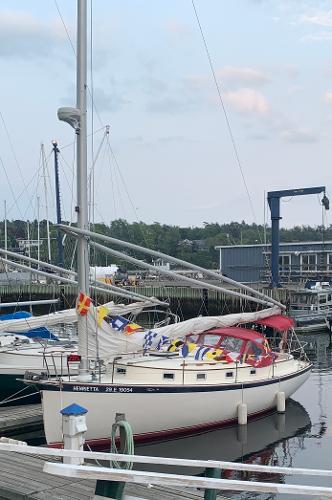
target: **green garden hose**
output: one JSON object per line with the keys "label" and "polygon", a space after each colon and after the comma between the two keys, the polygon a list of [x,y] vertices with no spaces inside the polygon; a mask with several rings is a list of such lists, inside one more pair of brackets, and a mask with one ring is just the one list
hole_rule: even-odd
{"label": "green garden hose", "polygon": [[[129,423],[125,420],[120,420],[112,425],[111,442],[111,447],[110,452],[115,454],[119,454],[134,455],[134,442],[132,429]],[[112,461],[112,466],[115,468],[132,469],[134,463],[130,462],[124,462]],[[125,434],[123,450],[118,450],[116,443],[117,436],[117,431],[121,432],[122,430]]]}

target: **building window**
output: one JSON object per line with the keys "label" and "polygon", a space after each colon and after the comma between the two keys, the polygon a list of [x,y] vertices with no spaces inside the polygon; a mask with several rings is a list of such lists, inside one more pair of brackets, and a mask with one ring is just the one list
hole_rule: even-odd
{"label": "building window", "polygon": [[332,269],[332,253],[328,253],[327,256],[327,271],[331,271]]}
{"label": "building window", "polygon": [[291,255],[289,254],[283,254],[279,255],[279,268],[280,272],[290,272],[291,268]]}
{"label": "building window", "polygon": [[308,272],[317,271],[317,254],[311,253],[309,254],[301,254],[301,271],[304,272]]}

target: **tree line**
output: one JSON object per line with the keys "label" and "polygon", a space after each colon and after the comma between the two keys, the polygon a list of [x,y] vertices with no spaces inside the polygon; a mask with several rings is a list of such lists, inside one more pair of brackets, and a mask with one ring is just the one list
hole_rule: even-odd
{"label": "tree line", "polygon": [[[233,222],[224,224],[204,222],[202,227],[183,227],[157,223],[149,224],[142,222],[130,223],[123,219],[113,220],[109,225],[102,223],[96,223],[91,229],[97,232],[153,249],[179,258],[207,268],[217,268],[219,255],[215,247],[219,245],[232,245],[269,243],[271,239],[271,229],[262,225]],[[28,232],[34,244],[30,247],[30,255],[36,258],[38,253],[37,246],[38,225],[37,220],[30,222],[19,220],[7,221],[8,248],[28,254]],[[283,242],[320,241],[332,240],[332,224],[328,227],[318,226],[296,226],[292,228],[281,228],[280,237]],[[75,264],[75,242],[67,236],[63,241],[64,246],[65,266],[70,267]],[[48,261],[47,234],[47,223],[44,219],[40,224],[40,256],[42,260]],[[92,265],[105,266],[111,263],[123,264],[113,258],[102,253],[92,251],[90,260]],[[51,246],[52,263],[58,263],[57,246],[56,240],[57,234],[56,226],[51,221],[49,225]],[[1,247],[4,248],[4,221],[0,222]],[[137,258],[142,258],[142,254],[137,254]]]}

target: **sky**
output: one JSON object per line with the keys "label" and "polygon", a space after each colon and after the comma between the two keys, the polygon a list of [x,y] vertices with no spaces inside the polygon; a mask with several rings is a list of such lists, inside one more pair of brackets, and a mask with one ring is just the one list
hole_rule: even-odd
{"label": "sky", "polygon": [[[261,223],[270,219],[265,200],[267,191],[325,185],[332,198],[332,2],[316,0],[194,0],[195,4],[227,115],[242,170],[242,176],[191,0],[93,0],[92,9],[89,1],[88,77],[89,93],[94,102],[93,112],[89,97],[89,170],[94,163],[94,220],[107,223],[116,218],[185,226],[202,226],[204,222],[243,221]],[[56,111],[61,106],[75,106],[76,1],[71,0],[0,0],[0,169],[1,173],[0,220],[6,201],[8,219],[22,218],[32,220],[38,216],[55,218],[52,140],[57,139],[60,149],[61,195],[64,219],[75,220],[73,209],[76,195],[74,172],[75,151],[73,130],[66,124],[58,121]],[[332,215],[323,213],[318,195],[284,199],[281,208],[282,226],[330,224]],[[108,139],[105,135],[106,125],[110,126]]]}

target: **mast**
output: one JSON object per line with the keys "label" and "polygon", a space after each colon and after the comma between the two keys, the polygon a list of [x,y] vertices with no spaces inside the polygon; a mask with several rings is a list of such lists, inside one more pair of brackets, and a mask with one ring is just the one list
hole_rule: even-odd
{"label": "mast", "polygon": [[[77,7],[77,85],[76,106],[79,111],[79,126],[77,132],[77,227],[83,229],[88,229],[88,211],[87,188],[87,114],[86,103],[87,81],[87,0],[78,0]],[[77,267],[78,291],[83,293],[89,296],[89,267],[88,240],[83,237],[78,240],[77,253]],[[78,315],[79,353],[81,357],[79,372],[80,380],[89,379],[88,368],[88,355],[87,320],[86,316]]]}
{"label": "mast", "polygon": [[46,169],[46,160],[45,155],[44,144],[41,144],[41,153],[42,157],[43,175],[44,186],[45,206],[45,210],[47,233],[47,238],[48,258],[48,262],[51,262],[51,250],[50,233],[50,229],[48,211],[48,201],[47,190]]}
{"label": "mast", "polygon": [[[52,141],[54,157],[55,180],[56,202],[56,206],[57,224],[61,224],[61,209],[60,190],[59,169],[58,156],[59,152],[57,140]],[[57,230],[57,240],[58,258],[58,262],[59,266],[64,267],[64,256],[61,232],[59,228]]]}
{"label": "mast", "polygon": [[[88,229],[87,165],[87,108],[86,104],[87,82],[87,0],[77,0],[77,53],[76,90],[76,108],[68,107],[58,108],[58,119],[64,121],[73,127],[77,136],[77,147],[76,151],[77,163],[77,204],[75,208],[77,215],[77,227],[84,231]],[[88,239],[83,237],[78,240],[77,249],[77,272],[78,292],[89,296],[89,252]],[[88,338],[87,317],[78,314],[78,352],[80,356],[80,362],[78,379],[81,381],[88,381],[92,379],[88,369]]]}
{"label": "mast", "polygon": [[[37,260],[40,261],[40,198],[41,197],[37,196],[37,246]],[[38,268],[39,270],[40,266],[38,263]]]}
{"label": "mast", "polygon": [[[4,243],[5,247],[5,251],[7,252],[8,247],[8,243],[7,224],[7,204],[5,199],[4,201],[4,239],[5,239]],[[8,268],[7,263],[5,266],[5,270],[7,273]],[[5,258],[7,258],[7,253],[5,253]]]}

